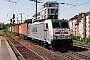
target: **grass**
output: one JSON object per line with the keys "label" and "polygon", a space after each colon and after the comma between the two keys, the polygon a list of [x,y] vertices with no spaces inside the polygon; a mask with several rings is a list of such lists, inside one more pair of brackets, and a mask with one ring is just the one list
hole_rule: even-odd
{"label": "grass", "polygon": [[45,56],[44,56],[45,60],[50,60]]}
{"label": "grass", "polygon": [[9,44],[14,52],[16,56],[18,59],[19,60],[23,60],[23,59],[15,47],[12,43],[12,42],[8,40]]}
{"label": "grass", "polygon": [[72,37],[74,43],[78,43],[78,44],[90,46],[90,36],[87,38],[80,40],[80,38],[81,37],[77,36],[72,35],[71,37]]}
{"label": "grass", "polygon": [[1,31],[0,29],[0,36],[5,36],[2,29]]}
{"label": "grass", "polygon": [[23,35],[19,35],[18,38],[24,40],[24,36]]}
{"label": "grass", "polygon": [[82,45],[86,45],[90,46],[90,42],[87,43],[87,41],[83,41],[77,40],[73,40],[74,43],[77,43]]}
{"label": "grass", "polygon": [[14,35],[16,38],[24,40],[24,36],[23,35],[19,35],[12,32],[6,32],[10,35]]}

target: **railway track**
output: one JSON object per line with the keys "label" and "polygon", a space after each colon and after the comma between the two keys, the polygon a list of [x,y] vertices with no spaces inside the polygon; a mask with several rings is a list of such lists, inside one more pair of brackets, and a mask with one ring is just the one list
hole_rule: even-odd
{"label": "railway track", "polygon": [[[89,49],[89,46],[87,50],[87,47],[85,50],[85,47],[83,47],[79,48],[81,47],[77,45],[77,47],[72,46],[74,47],[65,48],[63,49],[68,51],[64,53],[63,53],[59,51],[50,50],[52,51],[52,53],[56,54],[54,58],[56,58],[51,60],[58,60],[56,56],[56,55],[61,57],[64,58],[63,60],[86,60],[90,60],[90,54],[88,55],[87,54],[83,54],[83,52],[87,52],[88,53],[89,52],[90,53],[90,52],[88,49]],[[23,56],[24,58],[28,58],[24,60],[29,60],[33,58],[33,60],[46,60],[41,56],[43,55],[38,55],[41,53],[38,54],[33,52],[36,50],[33,50],[27,47],[22,43],[16,40],[10,36],[7,37],[10,37],[11,41],[15,44],[17,49],[21,51],[20,52]],[[27,43],[24,44],[29,45]],[[43,48],[42,50],[44,51]],[[30,50],[30,55],[29,53]],[[26,51],[27,51],[27,52],[26,53]],[[50,58],[49,57],[49,59],[50,59]],[[62,60],[61,58],[60,59]]]}
{"label": "railway track", "polygon": [[32,60],[30,59],[35,60],[46,60],[44,58],[31,49],[29,49],[23,44],[16,40],[10,36],[8,34],[8,36],[10,40],[15,46],[17,49],[21,54],[25,60]]}
{"label": "railway track", "polygon": [[[73,47],[65,48],[62,49],[69,51],[65,53],[63,53],[56,51],[55,50],[56,53],[61,55],[61,54],[66,57],[72,60],[90,60],[90,55],[84,54],[82,53],[87,52],[89,52],[90,54],[90,51],[86,50],[88,49],[81,48],[77,47],[79,48],[75,48],[73,45]],[[72,51],[72,50],[76,50],[77,51]],[[81,52],[80,53],[80,51],[81,51]]]}
{"label": "railway track", "polygon": [[75,43],[74,42],[74,46],[76,46],[88,49],[90,52],[90,47],[86,45],[82,45]]}

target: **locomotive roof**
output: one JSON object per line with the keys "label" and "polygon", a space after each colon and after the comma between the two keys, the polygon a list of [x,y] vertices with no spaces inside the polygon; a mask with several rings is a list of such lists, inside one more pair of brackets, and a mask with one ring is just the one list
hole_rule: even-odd
{"label": "locomotive roof", "polygon": [[43,20],[37,20],[39,21],[32,23],[34,24],[45,23],[45,21],[51,20],[53,22],[68,22],[68,20],[61,19],[63,20],[55,19],[45,19]]}
{"label": "locomotive roof", "polygon": [[55,20],[52,19],[53,22],[68,22],[68,20],[61,20],[53,19]]}
{"label": "locomotive roof", "polygon": [[56,22],[62,22],[67,21],[69,20],[59,19],[40,19],[42,20],[37,20],[33,22],[41,22],[47,20],[52,20]]}

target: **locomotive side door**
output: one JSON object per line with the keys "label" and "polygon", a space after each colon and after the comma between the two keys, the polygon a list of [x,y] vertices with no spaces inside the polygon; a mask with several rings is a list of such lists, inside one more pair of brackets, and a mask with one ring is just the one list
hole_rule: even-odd
{"label": "locomotive side door", "polygon": [[47,40],[48,39],[47,35],[48,37],[47,33],[48,35],[48,23],[45,23],[44,26],[44,40]]}

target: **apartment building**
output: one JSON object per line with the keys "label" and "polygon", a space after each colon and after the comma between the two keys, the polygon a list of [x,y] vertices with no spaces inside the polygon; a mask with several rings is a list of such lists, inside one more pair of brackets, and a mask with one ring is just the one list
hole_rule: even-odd
{"label": "apartment building", "polygon": [[[58,14],[59,10],[59,3],[58,3],[55,1],[49,1],[47,2],[42,5],[43,7],[37,14],[37,20],[44,19],[58,19],[59,12]],[[33,20],[36,20],[36,14],[33,15]]]}
{"label": "apartment building", "polygon": [[78,36],[82,39],[86,38],[90,36],[90,12],[83,12],[85,13],[80,13],[77,15],[73,17],[69,20],[70,29],[71,33],[72,34],[76,36]]}
{"label": "apartment building", "polygon": [[69,22],[71,34],[77,35],[78,37],[77,33],[78,35],[77,29],[78,31],[77,19],[77,15],[75,16],[69,20]]}
{"label": "apartment building", "polygon": [[86,23],[86,37],[89,37],[90,35],[90,13],[87,17],[86,15],[86,20],[87,18]]}

